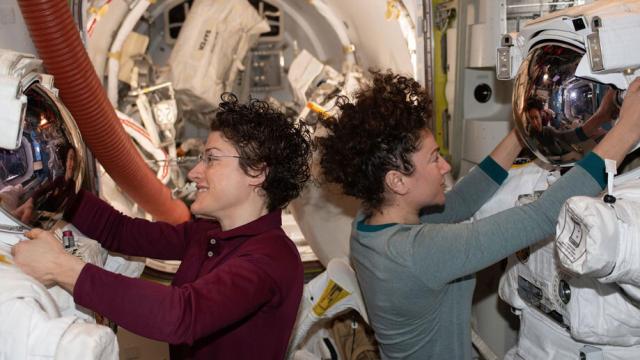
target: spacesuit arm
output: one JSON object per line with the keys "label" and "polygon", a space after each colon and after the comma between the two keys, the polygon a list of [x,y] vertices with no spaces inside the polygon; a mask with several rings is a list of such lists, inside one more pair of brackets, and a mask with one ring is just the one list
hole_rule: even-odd
{"label": "spacesuit arm", "polygon": [[522,248],[548,237],[554,233],[557,216],[562,205],[567,198],[578,195],[596,195],[602,190],[604,179],[604,163],[598,156],[590,154],[544,193],[538,201],[520,207],[512,208],[472,223],[449,225],[422,225],[411,239],[413,256],[412,265],[416,272],[428,286],[436,288],[458,278],[475,272],[492,264]]}
{"label": "spacesuit arm", "polygon": [[[245,251],[194,282],[179,286],[167,286],[143,280],[130,278],[106,271],[92,265],[85,266],[74,289],[74,298],[76,302],[105,316],[128,330],[145,337],[174,344],[190,344],[217,331],[244,319],[257,311],[266,304],[271,303],[277,306],[277,301],[282,298],[269,268],[275,267],[274,260],[266,256]],[[291,274],[287,276],[283,273],[283,278],[291,278],[300,274]]]}
{"label": "spacesuit arm", "polygon": [[169,260],[180,259],[186,248],[185,224],[175,226],[162,222],[152,222],[144,219],[132,218],[124,215],[91,193],[81,190],[65,213],[65,218],[80,230],[85,235],[98,241],[106,249],[128,255],[150,257]]}
{"label": "spacesuit arm", "polygon": [[498,189],[500,185],[507,178],[508,173],[489,156],[467,175],[458,182],[450,191],[445,194],[445,206],[424,209],[421,214],[421,221],[425,223],[453,223],[463,221],[471,217]]}

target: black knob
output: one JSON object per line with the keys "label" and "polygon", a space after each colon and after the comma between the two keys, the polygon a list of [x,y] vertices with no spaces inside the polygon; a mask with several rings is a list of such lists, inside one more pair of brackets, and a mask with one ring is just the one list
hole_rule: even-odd
{"label": "black knob", "polygon": [[605,203],[612,204],[616,202],[616,198],[613,196],[608,194],[606,195],[605,195],[603,200],[604,200]]}
{"label": "black knob", "polygon": [[564,304],[568,304],[570,300],[571,296],[571,290],[569,284],[564,280],[560,280],[558,287],[558,294],[561,300]]}
{"label": "black knob", "polygon": [[491,88],[488,84],[483,83],[479,85],[474,89],[474,97],[477,101],[481,103],[485,103],[489,101],[491,97],[492,93],[492,89]]}

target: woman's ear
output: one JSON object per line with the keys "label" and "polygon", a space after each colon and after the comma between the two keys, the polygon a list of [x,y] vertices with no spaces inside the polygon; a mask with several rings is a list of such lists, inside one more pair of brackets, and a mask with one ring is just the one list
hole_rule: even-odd
{"label": "woman's ear", "polygon": [[269,170],[269,169],[266,165],[259,169],[260,170],[249,169],[249,177],[250,175],[249,185],[260,187],[265,180]]}
{"label": "woman's ear", "polygon": [[400,172],[395,170],[389,170],[385,175],[384,179],[386,187],[392,192],[398,195],[405,195],[408,191],[408,187],[406,181],[406,176]]}

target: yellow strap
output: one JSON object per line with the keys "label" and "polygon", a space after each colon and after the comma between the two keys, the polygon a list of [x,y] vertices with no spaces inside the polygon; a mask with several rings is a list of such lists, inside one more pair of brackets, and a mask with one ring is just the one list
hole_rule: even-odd
{"label": "yellow strap", "polygon": [[119,61],[121,57],[121,53],[119,52],[108,52],[108,57],[117,61]]}
{"label": "yellow strap", "polygon": [[322,117],[328,117],[329,115],[327,111],[320,105],[314,102],[310,101],[308,103],[307,101],[306,107],[310,109],[312,111],[316,113]]}
{"label": "yellow strap", "polygon": [[4,263],[10,265],[12,265],[12,262],[4,256],[2,255],[0,255],[0,263]]}
{"label": "yellow strap", "polygon": [[343,51],[346,55],[347,54],[355,52],[355,45],[353,44],[350,44],[343,46]]}
{"label": "yellow strap", "polygon": [[98,8],[94,7],[90,7],[89,9],[89,13],[97,16],[98,17],[102,17],[108,10],[108,4],[104,4],[104,5]]}
{"label": "yellow strap", "polygon": [[321,296],[312,309],[313,313],[318,317],[322,317],[328,309],[337,303],[341,300],[352,294],[343,288],[332,280],[329,280],[327,285],[324,290]]}
{"label": "yellow strap", "polygon": [[517,169],[525,167],[529,165],[534,161],[532,160],[530,160],[525,162],[516,164],[512,164],[510,168],[513,169]]}
{"label": "yellow strap", "polygon": [[385,20],[391,20],[398,19],[400,15],[400,9],[398,5],[398,0],[387,0],[387,2],[385,14]]}

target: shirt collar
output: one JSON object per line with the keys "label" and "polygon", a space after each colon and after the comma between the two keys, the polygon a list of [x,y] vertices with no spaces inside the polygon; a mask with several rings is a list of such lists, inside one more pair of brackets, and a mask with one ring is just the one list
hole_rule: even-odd
{"label": "shirt collar", "polygon": [[218,239],[225,240],[237,237],[247,237],[263,233],[269,230],[276,229],[281,227],[281,210],[277,209],[262,216],[250,222],[235,228],[223,232],[220,228],[208,232],[208,236],[214,236]]}

